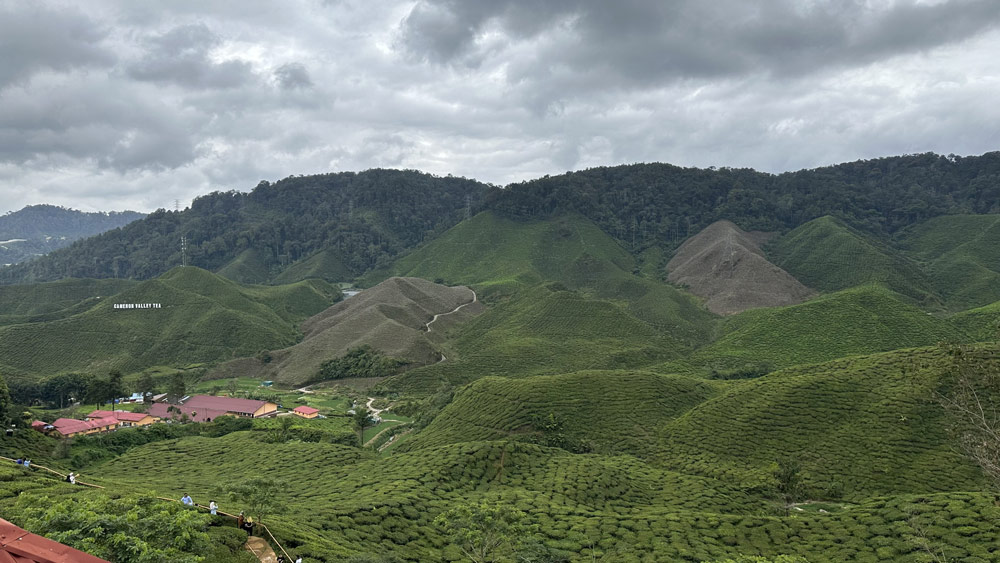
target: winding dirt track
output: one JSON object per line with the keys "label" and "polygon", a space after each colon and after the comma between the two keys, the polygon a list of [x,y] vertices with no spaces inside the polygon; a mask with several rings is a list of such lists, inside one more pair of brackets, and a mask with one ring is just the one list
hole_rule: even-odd
{"label": "winding dirt track", "polygon": [[440,317],[456,313],[457,312],[464,307],[476,303],[478,298],[476,292],[470,288],[466,288],[472,293],[472,300],[464,304],[460,305],[451,311],[444,313],[437,314],[425,325],[427,332],[431,332],[431,324],[438,320]]}

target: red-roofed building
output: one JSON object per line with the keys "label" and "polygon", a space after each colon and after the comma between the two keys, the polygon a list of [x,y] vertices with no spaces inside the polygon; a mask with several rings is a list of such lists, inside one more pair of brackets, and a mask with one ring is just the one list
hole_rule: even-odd
{"label": "red-roofed building", "polygon": [[161,420],[189,421],[194,422],[210,422],[221,416],[231,415],[226,411],[214,409],[206,409],[190,408],[185,405],[175,405],[164,403],[154,403],[149,410],[149,414]]}
{"label": "red-roofed building", "polygon": [[224,411],[234,416],[251,417],[257,418],[277,413],[277,405],[272,402],[257,400],[215,396],[195,395],[184,401],[181,406],[186,410],[193,409],[207,409]]}
{"label": "red-roofed building", "polygon": [[89,421],[75,420],[77,419],[62,418],[56,419],[52,424],[55,432],[63,437],[71,437],[81,435],[91,434],[113,430],[119,426],[119,421],[112,417],[107,417]]}
{"label": "red-roofed building", "polygon": [[303,405],[296,408],[292,410],[293,413],[301,417],[309,419],[318,417],[319,410],[315,408]]}
{"label": "red-roofed building", "polygon": [[29,532],[14,525],[6,520],[0,519],[0,563],[110,563],[105,560]]}
{"label": "red-roofed building", "polygon": [[96,410],[87,415],[86,419],[89,421],[109,417],[117,419],[122,427],[137,426],[144,426],[155,422],[156,418],[146,413],[123,411],[116,411]]}
{"label": "red-roofed building", "polygon": [[36,420],[31,423],[31,428],[40,431],[45,431],[46,426],[50,426],[48,424],[44,422],[39,420]]}
{"label": "red-roofed building", "polygon": [[149,414],[155,417],[163,419],[184,420],[195,422],[210,422],[221,416],[249,417],[256,418],[275,415],[277,411],[277,404],[267,401],[214,396],[196,395],[187,398],[178,404],[160,403],[154,403],[149,410]]}

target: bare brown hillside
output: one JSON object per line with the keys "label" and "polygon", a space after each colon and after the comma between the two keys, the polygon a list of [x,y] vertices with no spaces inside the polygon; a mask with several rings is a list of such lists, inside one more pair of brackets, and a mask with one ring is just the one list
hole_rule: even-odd
{"label": "bare brown hillside", "polygon": [[805,301],[813,292],[785,271],[767,260],[759,246],[768,236],[763,233],[746,233],[730,221],[717,221],[683,243],[667,265],[668,281],[689,287],[692,293],[704,298],[708,309],[718,314],[727,315],[754,308],[790,305]]}
{"label": "bare brown hillside", "polygon": [[[425,326],[436,316],[449,313],[474,299],[474,292],[465,286],[447,287],[423,279],[394,277],[343,301],[306,320],[302,326],[304,337],[301,342],[288,348],[271,352],[271,361],[265,364],[255,359],[236,360],[217,370],[214,377],[231,377],[239,372],[293,384],[305,383],[316,374],[324,361],[341,356],[350,349],[363,345],[369,345],[392,357],[403,359],[419,366],[439,361],[442,356],[435,345],[441,329],[436,321],[430,334]],[[467,318],[469,313],[478,311],[481,306],[478,302],[471,306],[462,308],[456,317]]]}

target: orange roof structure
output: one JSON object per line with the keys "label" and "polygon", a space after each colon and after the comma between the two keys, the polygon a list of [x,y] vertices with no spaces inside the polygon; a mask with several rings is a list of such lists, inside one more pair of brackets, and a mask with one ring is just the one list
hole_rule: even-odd
{"label": "orange roof structure", "polygon": [[0,563],[110,563],[105,560],[24,530],[3,519],[0,519]]}
{"label": "orange roof structure", "polygon": [[294,409],[293,408],[293,412],[299,413],[305,415],[309,415],[316,414],[320,411],[314,407],[304,406],[299,406]]}

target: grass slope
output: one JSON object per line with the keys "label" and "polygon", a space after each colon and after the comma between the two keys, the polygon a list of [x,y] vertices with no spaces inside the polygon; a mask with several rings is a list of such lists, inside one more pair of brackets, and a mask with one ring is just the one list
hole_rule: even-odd
{"label": "grass slope", "polygon": [[332,283],[352,280],[356,276],[344,263],[342,257],[333,249],[324,249],[291,264],[273,279],[271,283],[286,284],[313,278],[322,279]]}
{"label": "grass slope", "polygon": [[662,429],[661,460],[669,468],[742,482],[749,487],[768,480],[772,464],[789,457],[801,461],[806,485],[816,494],[860,498],[878,494],[978,490],[984,486],[980,470],[959,454],[948,436],[949,421],[934,396],[949,360],[944,352],[935,347],[838,360],[815,366],[788,369],[757,379],[735,383],[722,393],[698,405],[679,418],[667,423]]}
{"label": "grass slope", "polygon": [[99,303],[101,298],[112,296],[138,283],[131,280],[121,280],[107,279],[101,280],[72,278],[59,281],[33,284],[0,286],[0,324],[12,324],[60,318],[78,313]]}
{"label": "grass slope", "polygon": [[697,351],[689,360],[691,364],[723,370],[741,368],[748,365],[766,365],[776,368],[825,361],[841,357],[888,351],[901,348],[931,345],[944,340],[959,341],[967,338],[963,332],[953,327],[948,320],[935,317],[903,301],[900,296],[878,285],[868,285],[825,295],[805,303],[788,307],[748,311],[726,320],[721,329],[721,336],[713,343]]}
{"label": "grass slope", "polygon": [[[242,371],[251,375],[292,384],[302,384],[316,377],[323,362],[343,355],[351,349],[364,345],[372,346],[386,355],[416,365],[430,364],[440,359],[437,345],[425,328],[436,314],[443,314],[472,301],[473,293],[466,287],[448,287],[417,278],[392,278],[318,313],[302,323],[303,339],[292,346],[271,351],[272,361],[266,364],[250,360],[237,360],[234,365],[223,366],[211,377],[222,377],[234,371]],[[315,280],[296,284],[321,283],[329,287],[326,282]]]}
{"label": "grass slope", "polygon": [[879,283],[926,306],[940,306],[931,282],[916,264],[892,249],[849,227],[835,217],[825,216],[801,225],[768,245],[766,249],[775,262],[805,284],[821,291],[831,292],[871,283]]}
{"label": "grass slope", "polygon": [[961,310],[1000,301],[1000,215],[949,215],[932,219],[908,229],[901,237],[900,245],[916,259],[926,264],[926,269],[937,290],[951,310]]}
{"label": "grass slope", "polygon": [[224,266],[216,271],[217,274],[238,283],[249,284],[261,284],[267,282],[271,276],[268,264],[260,250],[251,248],[242,252]]}
{"label": "grass slope", "polygon": [[519,377],[596,369],[634,369],[681,357],[689,349],[669,332],[633,316],[627,303],[594,298],[580,292],[568,290],[558,284],[549,284],[526,289],[510,299],[490,306],[486,313],[470,321],[448,336],[452,338],[444,350],[448,361],[407,372],[386,382],[385,388],[419,394],[434,393],[442,384],[459,385],[487,375]]}
{"label": "grass slope", "polygon": [[[40,375],[76,370],[103,371],[113,369],[132,371],[155,365],[184,365],[201,362],[210,362],[253,354],[260,350],[278,348],[295,342],[299,336],[293,324],[312,308],[328,306],[331,294],[306,285],[296,288],[245,288],[206,271],[191,267],[178,267],[154,280],[143,282],[84,312],[60,320],[0,327],[0,355],[8,365],[23,372]],[[162,309],[115,310],[114,303],[161,303]]]}
{"label": "grass slope", "polygon": [[584,445],[594,451],[606,453],[617,452],[643,456],[652,454],[657,448],[657,428],[718,393],[719,385],[691,378],[624,371],[592,371],[569,374],[519,379],[490,377],[479,380],[458,392],[455,398],[429,426],[399,448],[406,451],[452,443],[511,438],[554,444],[564,441],[568,444]]}
{"label": "grass slope", "polygon": [[[991,548],[1000,538],[996,525],[1000,513],[991,496],[965,493],[907,495],[874,499],[833,514],[804,513],[791,517],[767,516],[761,500],[723,481],[656,468],[628,456],[572,455],[561,450],[514,442],[471,442],[379,457],[340,445],[303,443],[271,444],[259,441],[260,433],[240,432],[217,438],[187,438],[139,446],[118,459],[83,472],[117,491],[152,490],[172,498],[189,491],[199,503],[211,497],[219,484],[260,475],[272,476],[290,488],[284,499],[291,508],[270,518],[269,527],[298,554],[321,561],[336,561],[360,554],[395,555],[411,562],[459,561],[462,555],[446,542],[432,522],[435,516],[457,504],[482,499],[510,504],[526,512],[545,545],[573,561],[588,561],[605,556],[614,561],[701,561],[725,558],[741,553],[773,557],[780,554],[800,555],[811,561],[918,561],[927,555],[922,538],[950,560],[996,560]],[[223,510],[241,508],[222,499]]]}
{"label": "grass slope", "polygon": [[397,274],[414,276],[474,286],[482,300],[489,301],[493,295],[506,295],[541,282],[559,282],[569,289],[578,290],[594,297],[624,302],[630,314],[671,333],[678,339],[693,343],[707,340],[711,317],[692,297],[656,280],[638,277],[639,266],[633,256],[590,221],[578,215],[566,215],[549,220],[522,223],[503,218],[485,211],[458,225],[422,248],[396,262],[393,267]]}
{"label": "grass slope", "polygon": [[969,335],[971,339],[979,342],[996,341],[1000,338],[1000,301],[988,305],[954,314],[950,319],[955,326]]}

